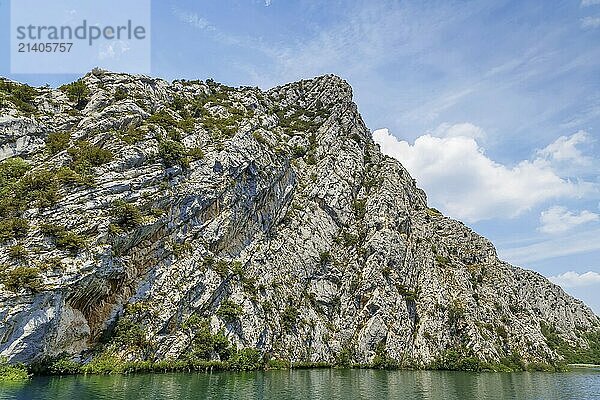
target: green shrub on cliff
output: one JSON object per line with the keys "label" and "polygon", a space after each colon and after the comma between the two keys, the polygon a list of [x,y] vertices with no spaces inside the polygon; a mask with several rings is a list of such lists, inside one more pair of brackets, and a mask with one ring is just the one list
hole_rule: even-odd
{"label": "green shrub on cliff", "polygon": [[234,354],[230,361],[230,369],[238,371],[246,371],[263,369],[265,364],[262,355],[259,350],[252,348],[246,348],[239,351]]}
{"label": "green shrub on cliff", "polygon": [[113,159],[113,155],[111,151],[85,141],[78,141],[75,146],[66,150],[72,159],[72,168],[79,173],[84,172],[93,167],[97,167],[109,162]]}
{"label": "green shrub on cliff", "polygon": [[120,228],[126,230],[130,230],[142,224],[143,220],[143,215],[139,208],[133,204],[128,203],[122,200],[117,200],[112,204],[111,214],[113,218],[115,224]]}
{"label": "green shrub on cliff", "polygon": [[219,308],[215,314],[227,322],[232,322],[236,320],[243,314],[243,310],[241,306],[235,302],[229,299],[225,299],[221,304]]}
{"label": "green shrub on cliff", "polygon": [[29,222],[23,218],[13,217],[9,218],[0,220],[0,242],[9,239],[17,237],[21,237],[25,236],[29,228]]}
{"label": "green shrub on cliff", "polygon": [[583,339],[587,341],[589,348],[575,347],[571,345],[561,337],[553,326],[542,321],[540,324],[541,331],[544,336],[549,347],[563,357],[565,362],[569,364],[600,364],[600,331],[589,332],[582,335]]}
{"label": "green shrub on cliff", "polygon": [[23,288],[36,292],[42,288],[42,283],[39,275],[40,269],[36,267],[19,266],[7,272],[3,272],[0,277],[1,283],[3,283],[7,289],[16,292]]}
{"label": "green shrub on cliff", "polygon": [[75,109],[82,110],[88,102],[88,96],[90,95],[90,91],[86,84],[80,79],[80,80],[67,84],[60,86],[59,89],[66,94],[69,99],[70,100],[75,103]]}
{"label": "green shrub on cliff", "polygon": [[49,134],[46,140],[46,147],[49,153],[54,155],[64,150],[68,147],[70,140],[70,132],[54,132]]}
{"label": "green shrub on cliff", "polygon": [[52,238],[55,242],[57,248],[68,251],[74,254],[85,247],[85,240],[77,234],[59,225],[50,223],[40,225],[40,229],[41,233]]}
{"label": "green shrub on cliff", "polygon": [[185,167],[189,167],[189,160],[187,156],[186,150],[182,144],[173,140],[167,139],[159,142],[159,155],[163,161],[164,165],[168,168],[178,165]]}

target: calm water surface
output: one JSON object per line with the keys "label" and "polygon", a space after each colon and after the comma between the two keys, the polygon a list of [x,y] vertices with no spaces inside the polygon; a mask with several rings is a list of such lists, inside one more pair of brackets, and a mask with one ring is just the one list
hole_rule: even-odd
{"label": "calm water surface", "polygon": [[313,370],[275,371],[239,373],[222,372],[207,374],[202,373],[144,374],[125,376],[93,376],[37,377],[23,385],[0,385],[0,399],[55,400],[71,399],[90,400],[94,399],[111,400],[132,399],[136,400],[157,399],[175,400],[186,399],[337,399],[445,399],[528,399],[600,399],[600,370],[584,369],[563,373],[477,373],[434,371],[393,371],[320,369]]}

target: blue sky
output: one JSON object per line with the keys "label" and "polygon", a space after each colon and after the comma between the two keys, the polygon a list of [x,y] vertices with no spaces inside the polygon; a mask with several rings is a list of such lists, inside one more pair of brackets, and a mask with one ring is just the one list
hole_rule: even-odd
{"label": "blue sky", "polygon": [[[210,77],[228,84],[266,87],[326,73],[337,73],[352,84],[360,112],[385,152],[400,159],[428,192],[431,204],[453,217],[461,219],[496,243],[500,256],[513,263],[543,273],[600,312],[600,92],[600,0],[538,1],[379,1],[241,0],[233,1],[152,1],[152,75],[169,79]],[[73,75],[10,75],[7,55],[0,58],[0,75],[31,83],[57,85],[77,78]],[[0,27],[9,30],[8,2],[0,0]],[[7,31],[0,39],[2,49],[8,48]],[[53,1],[51,7],[61,7],[61,1]]]}

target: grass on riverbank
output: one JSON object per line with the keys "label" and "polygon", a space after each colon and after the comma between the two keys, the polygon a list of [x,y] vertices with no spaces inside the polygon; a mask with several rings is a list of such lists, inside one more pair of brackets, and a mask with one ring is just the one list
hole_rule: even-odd
{"label": "grass on riverbank", "polygon": [[0,382],[4,383],[7,382],[18,382],[23,381],[29,379],[30,375],[26,367],[22,364],[18,364],[12,365],[8,363],[6,358],[2,357],[0,360]]}
{"label": "grass on riverbank", "polygon": [[179,360],[143,361],[125,361],[116,354],[108,352],[99,355],[86,364],[82,364],[71,360],[66,357],[48,361],[44,363],[31,366],[29,371],[35,375],[115,374],[150,373],[185,372],[249,371],[270,370],[332,368],[399,370],[442,370],[484,372],[502,372],[535,371],[555,372],[568,370],[564,365],[553,365],[538,363],[526,364],[517,358],[504,360],[500,363],[488,363],[472,358],[462,358],[453,352],[448,352],[435,362],[425,366],[403,365],[388,358],[385,362],[376,359],[374,363],[362,364],[354,364],[350,363],[338,364],[323,362],[291,362],[287,360],[266,357],[259,350],[246,348],[233,354],[228,361],[191,360],[189,359]]}

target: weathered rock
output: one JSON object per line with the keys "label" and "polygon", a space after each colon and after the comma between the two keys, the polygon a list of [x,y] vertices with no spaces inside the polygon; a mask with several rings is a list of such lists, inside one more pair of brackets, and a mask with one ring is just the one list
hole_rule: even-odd
{"label": "weathered rock", "polygon": [[[24,238],[9,238],[0,246],[0,258],[5,276],[20,265],[44,266],[52,256],[62,258],[62,269],[41,269],[41,289],[0,287],[0,354],[14,361],[32,362],[62,353],[82,355],[112,331],[128,304],[138,304],[135,320],[152,346],[151,359],[176,358],[189,351],[190,337],[182,326],[193,314],[210,320],[213,333],[223,328],[229,340],[239,347],[255,347],[294,361],[335,361],[342,354],[349,354],[353,362],[369,363],[382,343],[391,359],[426,366],[450,349],[494,363],[517,352],[526,362],[554,362],[560,359],[542,334],[541,323],[552,326],[565,342],[587,347],[583,334],[599,328],[599,320],[590,309],[536,273],[513,267],[499,260],[492,244],[463,225],[427,207],[426,195],[399,162],[381,154],[352,101],[352,89],[343,79],[329,75],[281,86],[264,92],[256,88],[229,88],[210,82],[173,82],[96,70],[82,78],[92,94],[80,113],[60,90],[41,89],[34,101],[39,110],[28,116],[5,100],[0,117],[0,160],[20,155],[37,170],[73,165],[73,155],[64,150],[50,156],[43,142],[52,131],[71,131],[71,148],[81,139],[113,152],[112,159],[89,169],[94,185],[62,183],[57,204],[40,209],[31,203],[21,214],[31,225]],[[43,223],[55,223],[85,238],[85,247],[74,254],[58,247],[40,228]],[[188,149],[201,148],[203,154],[165,167],[160,150],[169,137]],[[141,210],[134,225],[116,229],[115,200],[123,200]],[[217,311],[226,299],[241,306],[241,314],[230,320]],[[27,259],[10,258],[10,247],[20,243],[28,252]],[[173,119],[165,122],[155,118],[161,109]],[[117,89],[127,94],[116,99]]]}

